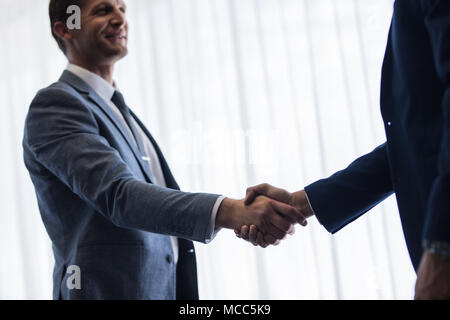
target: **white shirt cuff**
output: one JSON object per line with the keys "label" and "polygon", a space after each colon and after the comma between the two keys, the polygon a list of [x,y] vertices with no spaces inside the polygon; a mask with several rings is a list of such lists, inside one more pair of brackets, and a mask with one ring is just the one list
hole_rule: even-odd
{"label": "white shirt cuff", "polygon": [[314,208],[312,206],[307,193],[306,194],[306,190],[305,192],[306,198],[308,202],[310,208],[312,209],[313,215],[315,215]]}
{"label": "white shirt cuff", "polygon": [[216,229],[215,226],[216,218],[218,211],[219,208],[222,202],[226,197],[222,196],[219,196],[215,203],[212,210],[210,222],[210,226],[208,230],[206,238],[205,243],[210,243],[221,229],[220,228]]}

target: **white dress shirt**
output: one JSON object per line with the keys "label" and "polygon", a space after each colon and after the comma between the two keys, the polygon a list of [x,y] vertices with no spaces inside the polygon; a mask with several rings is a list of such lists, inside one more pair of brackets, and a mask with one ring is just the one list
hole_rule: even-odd
{"label": "white dress shirt", "polygon": [[[134,141],[134,137],[131,130],[124,119],[122,114],[118,108],[114,104],[111,100],[117,88],[116,84],[113,86],[105,80],[96,74],[74,64],[68,64],[67,69],[88,84],[107,104],[121,123],[128,131],[130,136]],[[150,168],[154,183],[159,186],[167,187],[163,172],[160,163],[158,156],[154,147],[150,140],[139,125],[132,119],[134,125],[144,145],[145,151]],[[218,209],[224,198],[225,197],[219,196],[212,210],[210,227],[206,243],[210,242],[215,236],[218,230],[215,230],[215,221]],[[178,238],[171,236],[171,240],[175,264],[178,260]]]}

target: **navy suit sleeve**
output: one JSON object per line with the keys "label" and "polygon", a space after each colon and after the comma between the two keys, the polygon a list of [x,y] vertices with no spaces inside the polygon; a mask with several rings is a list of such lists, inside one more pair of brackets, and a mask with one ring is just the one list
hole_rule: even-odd
{"label": "navy suit sleeve", "polygon": [[438,175],[434,181],[428,203],[423,238],[432,241],[441,241],[450,242],[450,133],[450,1],[446,0],[425,0],[422,1],[425,17],[425,23],[431,42],[435,64],[435,68],[444,88],[444,94],[442,98],[442,110],[443,132],[438,159]]}
{"label": "navy suit sleeve", "polygon": [[196,241],[205,242],[208,232],[212,209],[219,195],[186,193],[149,184],[136,177],[118,153],[99,132],[99,128],[93,113],[74,95],[59,88],[51,87],[39,92],[31,105],[26,122],[23,145],[36,161],[45,167],[77,195],[115,225],[125,228],[137,229],[156,233],[181,237]]}
{"label": "navy suit sleeve", "polygon": [[393,193],[393,190],[387,156],[386,144],[383,144],[370,153],[361,157],[353,162],[350,166],[326,179],[320,180],[306,187],[305,189],[312,207],[318,220],[329,232],[334,233],[338,231],[346,225],[356,219]]}

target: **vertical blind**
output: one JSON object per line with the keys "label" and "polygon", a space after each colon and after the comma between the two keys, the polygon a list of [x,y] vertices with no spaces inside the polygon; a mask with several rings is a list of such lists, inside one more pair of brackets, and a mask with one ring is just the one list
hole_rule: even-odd
{"label": "vertical blind", "polygon": [[[130,24],[129,55],[116,66],[115,78],[131,107],[141,118],[159,142],[180,185],[184,191],[218,193],[234,198],[243,198],[248,186],[264,182],[295,191],[346,166],[357,157],[370,151],[385,140],[379,108],[381,68],[393,5],[393,0],[128,0],[128,19]],[[262,249],[236,238],[231,230],[222,230],[209,245],[196,244],[201,299],[408,299],[412,297],[415,277],[406,249],[395,199],[391,198],[332,237],[313,217],[306,228],[300,227],[279,246]],[[24,122],[29,104],[38,90],[57,80],[67,63],[51,36],[47,14],[48,0],[0,0],[3,9],[0,30],[3,36],[0,57],[0,167],[1,222],[0,227],[0,299],[51,299],[53,261],[51,245],[40,217],[33,187],[23,163],[21,142]]]}

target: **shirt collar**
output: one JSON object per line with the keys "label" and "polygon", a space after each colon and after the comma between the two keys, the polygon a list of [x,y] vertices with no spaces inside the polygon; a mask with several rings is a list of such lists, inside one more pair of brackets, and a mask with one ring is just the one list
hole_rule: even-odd
{"label": "shirt collar", "polygon": [[109,102],[113,96],[116,89],[116,84],[113,86],[104,79],[94,73],[79,66],[69,63],[66,69],[71,72],[80,78],[84,81],[103,99],[107,102]]}

